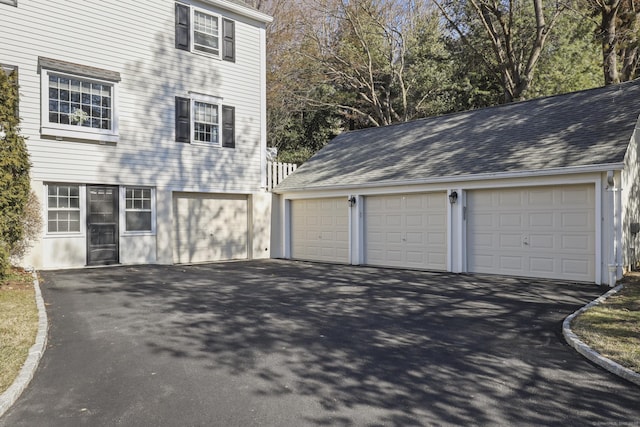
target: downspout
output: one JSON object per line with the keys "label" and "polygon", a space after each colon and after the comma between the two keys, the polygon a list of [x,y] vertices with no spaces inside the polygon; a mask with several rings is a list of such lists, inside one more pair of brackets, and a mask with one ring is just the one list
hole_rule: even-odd
{"label": "downspout", "polygon": [[609,262],[608,266],[609,280],[609,286],[611,287],[615,286],[618,275],[618,270],[620,266],[619,261],[621,258],[621,230],[620,226],[621,222],[621,188],[615,186],[614,171],[607,171],[607,191],[612,192],[613,194],[613,220],[611,238],[613,238],[613,250],[609,252]]}

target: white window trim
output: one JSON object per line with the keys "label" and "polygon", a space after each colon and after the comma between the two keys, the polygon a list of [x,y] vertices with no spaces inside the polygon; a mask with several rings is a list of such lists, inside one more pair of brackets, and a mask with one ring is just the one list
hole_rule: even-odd
{"label": "white window trim", "polygon": [[[222,106],[223,98],[191,92],[189,93],[190,101],[190,143],[193,145],[212,147],[216,147],[218,148],[222,147],[222,135],[223,131],[222,126]],[[198,102],[216,105],[218,109],[218,139],[217,143],[209,143],[195,140],[195,102]]]}
{"label": "white window trim", "polygon": [[[74,237],[84,237],[86,233],[86,186],[83,184],[59,182],[44,183],[44,201],[42,204],[42,215],[44,227],[44,237],[47,238]],[[79,186],[79,203],[80,227],[78,232],[50,232],[48,229],[48,214],[49,210],[48,203],[48,189],[50,185],[57,186]]]}
{"label": "white window trim", "polygon": [[[152,235],[156,235],[156,189],[152,187],[136,185],[130,185],[128,186],[120,186],[119,199],[120,210],[119,214],[120,232],[121,236],[133,236]],[[126,188],[151,189],[151,230],[137,231],[126,231]]]}
{"label": "white window trim", "polygon": [[[222,17],[220,14],[201,8],[194,6],[190,6],[190,52],[192,53],[201,55],[220,60],[222,59],[222,53],[223,43],[222,36],[223,38],[222,29]],[[195,48],[195,12],[197,11],[207,15],[217,18],[218,22],[218,55],[213,54],[209,52],[202,51]]]}
{"label": "white window trim", "polygon": [[[66,138],[90,140],[115,143],[119,140],[118,100],[119,96],[118,91],[118,82],[109,81],[45,69],[41,70],[41,134],[45,136],[51,136],[62,139]],[[108,130],[91,128],[73,125],[68,125],[49,122],[49,74],[70,78],[73,78],[94,83],[111,86],[112,90],[111,102],[112,106],[112,129]]]}

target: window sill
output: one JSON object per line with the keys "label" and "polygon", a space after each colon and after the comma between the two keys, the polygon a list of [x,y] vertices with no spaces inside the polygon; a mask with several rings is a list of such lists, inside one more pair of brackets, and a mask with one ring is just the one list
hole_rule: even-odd
{"label": "window sill", "polygon": [[122,233],[122,237],[129,237],[148,236],[155,236],[157,232],[153,231],[125,231]]}
{"label": "window sill", "polygon": [[45,239],[62,238],[85,238],[85,234],[82,232],[65,232],[53,233],[47,232],[44,237]]}
{"label": "window sill", "polygon": [[61,140],[65,139],[93,141],[103,143],[117,143],[119,140],[119,134],[112,134],[93,132],[86,130],[75,130],[61,129],[43,126],[40,130],[42,136],[54,137]]}

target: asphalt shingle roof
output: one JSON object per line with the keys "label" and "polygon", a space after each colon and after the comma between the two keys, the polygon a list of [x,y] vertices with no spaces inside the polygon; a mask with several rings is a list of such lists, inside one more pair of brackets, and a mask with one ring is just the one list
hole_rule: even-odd
{"label": "asphalt shingle roof", "polygon": [[397,183],[435,178],[457,177],[505,172],[520,172],[582,166],[612,164],[622,162],[640,112],[640,79],[617,85],[424,119],[383,127],[347,132],[338,136],[279,185],[275,191],[297,190],[350,185]]}

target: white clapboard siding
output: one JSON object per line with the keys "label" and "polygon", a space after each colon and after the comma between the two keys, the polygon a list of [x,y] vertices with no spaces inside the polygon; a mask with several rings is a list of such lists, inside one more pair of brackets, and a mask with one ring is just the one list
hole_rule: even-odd
{"label": "white clapboard siding", "polygon": [[[34,180],[78,182],[125,183],[132,185],[170,185],[174,188],[200,189],[204,191],[255,191],[260,188],[264,164],[261,158],[263,103],[263,50],[264,24],[228,11],[210,6],[211,10],[235,21],[236,62],[232,63],[176,49],[174,45],[174,2],[153,0],[110,2],[99,0],[68,0],[57,2],[46,0],[19,1],[18,8],[0,4],[2,28],[0,32],[0,63],[19,66],[21,128],[28,140]],[[119,141],[114,145],[72,141],[58,141],[40,138],[40,76],[37,69],[39,56],[115,71],[122,75],[118,90]],[[223,104],[235,107],[236,149],[192,145],[175,142],[175,96],[188,97],[190,92],[221,97]]]}

